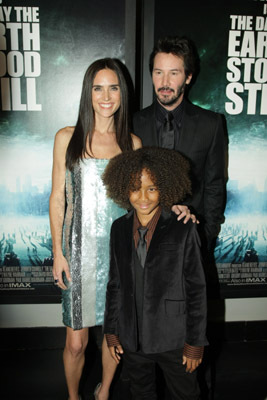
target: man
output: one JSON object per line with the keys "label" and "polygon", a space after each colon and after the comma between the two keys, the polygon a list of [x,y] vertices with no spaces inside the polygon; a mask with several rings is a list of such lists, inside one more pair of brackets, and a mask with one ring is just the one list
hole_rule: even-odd
{"label": "man", "polygon": [[220,115],[193,105],[186,100],[184,95],[187,87],[191,82],[196,69],[196,57],[193,45],[186,37],[168,37],[159,40],[155,46],[150,57],[150,68],[156,99],[152,105],[135,114],[134,119],[134,133],[141,138],[144,146],[158,146],[177,150],[190,160],[193,185],[193,195],[184,202],[196,216],[199,221],[199,231],[204,249],[209,249],[209,255],[220,229],[220,225],[223,221],[225,181],[224,177],[225,149],[223,126]]}

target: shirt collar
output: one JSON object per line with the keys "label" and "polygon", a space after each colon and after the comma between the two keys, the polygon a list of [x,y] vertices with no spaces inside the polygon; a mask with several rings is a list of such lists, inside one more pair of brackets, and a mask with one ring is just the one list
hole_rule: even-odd
{"label": "shirt collar", "polygon": [[[157,211],[151,219],[146,226],[146,229],[147,227],[149,231],[151,229],[154,224],[155,226],[155,221],[159,221],[158,220],[161,214],[161,212],[162,210],[160,206]],[[136,230],[141,227],[142,227],[142,225],[139,220],[135,210],[134,211],[134,222],[133,226],[134,230]]]}
{"label": "shirt collar", "polygon": [[[184,102],[184,98],[182,101],[174,110],[170,111],[173,115],[174,119],[176,123],[180,123],[182,119],[184,108],[185,100]],[[156,117],[162,124],[165,120],[166,116],[167,115],[169,111],[167,111],[156,99]]]}
{"label": "shirt collar", "polygon": [[[153,235],[162,211],[161,207],[159,207],[157,211],[150,221],[149,222],[146,227],[148,230],[146,235],[147,249],[149,246]],[[133,230],[133,236],[135,244],[135,248],[136,247],[139,240],[139,235],[138,228],[142,226],[137,216],[136,211],[134,211]]]}

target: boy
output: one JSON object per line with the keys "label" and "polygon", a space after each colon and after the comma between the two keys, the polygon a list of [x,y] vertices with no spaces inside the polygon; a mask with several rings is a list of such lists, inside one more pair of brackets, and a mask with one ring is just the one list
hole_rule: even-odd
{"label": "boy", "polygon": [[206,303],[205,280],[201,262],[198,236],[195,224],[177,221],[177,216],[170,211],[173,204],[180,204],[181,200],[191,191],[188,162],[178,153],[171,150],[155,148],[143,148],[136,151],[123,153],[111,160],[103,176],[108,196],[121,206],[133,210],[113,223],[111,230],[111,245],[110,274],[107,290],[104,328],[110,352],[115,361],[119,362],[122,354],[131,383],[131,391],[134,399],[156,399],[155,367],[156,363],[161,367],[172,399],[195,400],[199,398],[199,390],[196,377],[196,369],[202,360],[203,348],[207,343],[205,332],[206,328]]}

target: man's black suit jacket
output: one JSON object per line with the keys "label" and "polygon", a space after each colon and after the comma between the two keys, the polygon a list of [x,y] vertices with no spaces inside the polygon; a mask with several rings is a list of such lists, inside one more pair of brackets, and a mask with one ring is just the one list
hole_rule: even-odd
{"label": "man's black suit jacket", "polygon": [[[142,329],[142,350],[146,353],[158,353],[182,348],[185,342],[193,346],[202,346],[207,344],[206,335],[206,299],[205,280],[201,260],[199,245],[199,237],[195,225],[191,221],[184,225],[174,213],[162,211],[149,247],[144,268],[144,287]],[[119,335],[119,339],[123,347],[131,351],[137,351],[137,327],[135,293],[135,272],[132,254],[134,250],[133,241],[133,210],[124,216],[114,221],[111,231],[110,277],[107,288],[105,318],[104,323],[104,333]]]}
{"label": "man's black suit jacket", "polygon": [[[190,162],[192,175],[193,193],[192,197],[183,202],[192,209],[197,216],[201,223],[201,227],[204,227],[206,240],[213,240],[219,233],[220,225],[224,219],[223,215],[225,195],[225,139],[221,115],[201,108],[190,103],[184,99],[185,104],[181,130],[176,148],[175,149],[185,156]],[[133,132],[142,139],[143,146],[159,146],[156,124],[156,105],[155,103],[139,112],[134,115],[133,126]]]}

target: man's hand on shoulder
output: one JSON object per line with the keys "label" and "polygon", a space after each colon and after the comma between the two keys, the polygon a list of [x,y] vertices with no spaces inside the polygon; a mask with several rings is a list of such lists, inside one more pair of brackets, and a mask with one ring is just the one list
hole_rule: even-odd
{"label": "man's hand on shoulder", "polygon": [[175,205],[172,207],[172,211],[178,216],[177,220],[180,221],[183,217],[184,219],[183,223],[185,224],[191,219],[193,223],[195,223],[199,224],[199,222],[194,214],[191,214],[189,208],[185,205]]}

